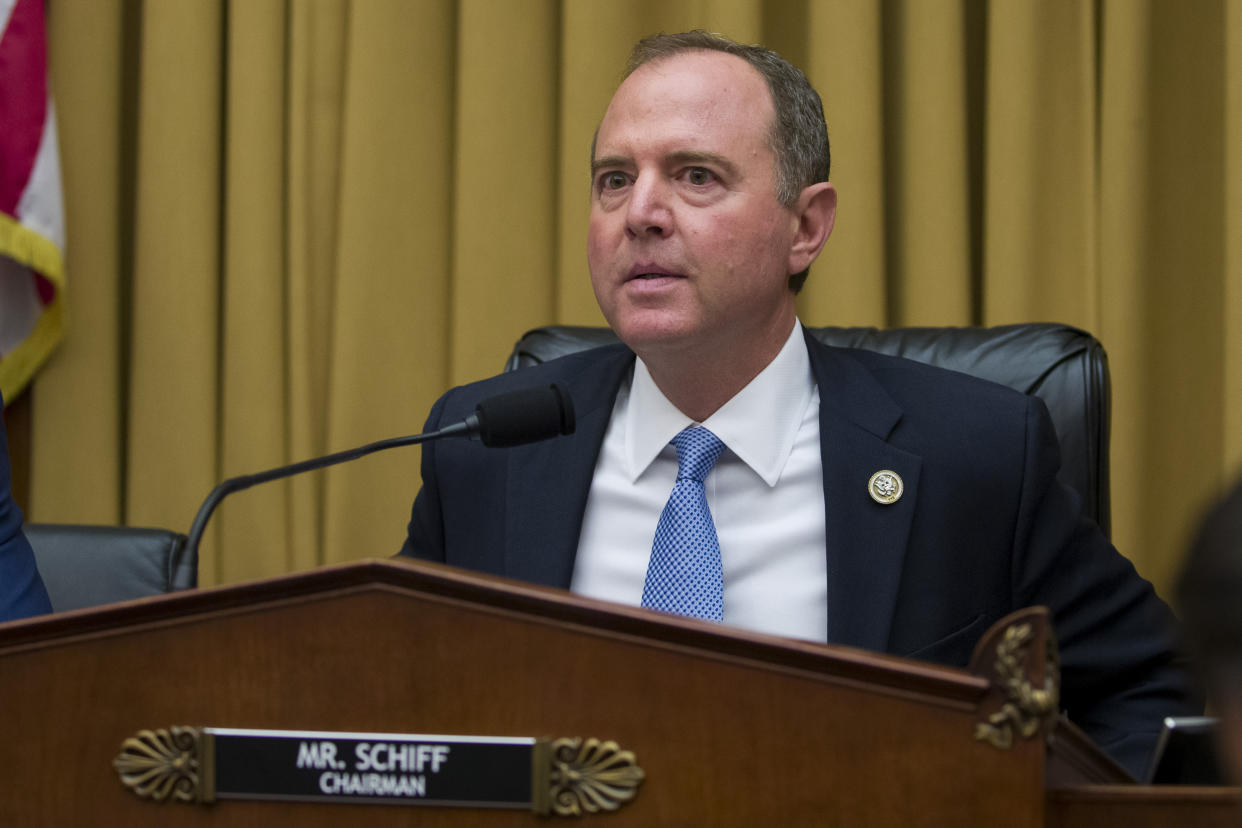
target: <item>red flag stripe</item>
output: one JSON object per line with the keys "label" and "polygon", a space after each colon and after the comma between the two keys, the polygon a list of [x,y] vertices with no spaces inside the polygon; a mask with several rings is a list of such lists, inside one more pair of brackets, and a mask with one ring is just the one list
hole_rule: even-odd
{"label": "red flag stripe", "polygon": [[29,178],[40,144],[47,104],[45,25],[42,0],[17,0],[0,40],[0,211],[15,217],[16,207]]}

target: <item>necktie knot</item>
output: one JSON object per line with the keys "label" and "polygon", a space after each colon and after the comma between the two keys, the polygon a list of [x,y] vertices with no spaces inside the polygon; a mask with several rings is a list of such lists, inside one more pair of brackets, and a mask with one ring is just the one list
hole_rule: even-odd
{"label": "necktie knot", "polygon": [[709,429],[699,426],[693,426],[682,431],[671,440],[678,454],[678,480],[690,479],[702,483],[717,461],[724,448],[724,444]]}

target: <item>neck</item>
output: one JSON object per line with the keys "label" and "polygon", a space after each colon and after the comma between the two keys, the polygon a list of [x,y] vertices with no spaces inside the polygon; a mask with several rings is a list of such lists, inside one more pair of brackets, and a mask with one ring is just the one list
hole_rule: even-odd
{"label": "neck", "polygon": [[792,319],[779,335],[768,337],[758,348],[753,344],[742,346],[646,349],[640,354],[655,384],[670,402],[684,414],[697,422],[703,422],[737,394],[771,363],[788,339],[793,324]]}

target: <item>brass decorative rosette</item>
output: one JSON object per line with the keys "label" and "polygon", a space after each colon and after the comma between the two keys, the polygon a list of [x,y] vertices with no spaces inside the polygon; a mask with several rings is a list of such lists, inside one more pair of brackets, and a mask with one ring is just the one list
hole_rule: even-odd
{"label": "brass decorative rosette", "polygon": [[548,780],[551,812],[560,816],[576,816],[603,811],[613,811],[634,798],[645,775],[631,751],[623,750],[614,741],[601,741],[595,738],[561,738],[551,742],[550,770]]}
{"label": "brass decorative rosette", "polygon": [[165,729],[141,730],[134,736],[124,740],[121,751],[112,762],[125,786],[141,798],[162,801],[196,802],[200,799],[200,760],[199,756],[200,728],[175,726]]}

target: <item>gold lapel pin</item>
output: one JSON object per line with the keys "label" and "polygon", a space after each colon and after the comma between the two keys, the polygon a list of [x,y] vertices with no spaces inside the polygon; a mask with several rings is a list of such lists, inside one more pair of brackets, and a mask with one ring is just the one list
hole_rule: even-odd
{"label": "gold lapel pin", "polygon": [[904,485],[900,476],[895,472],[886,469],[875,472],[870,478],[868,484],[868,492],[873,500],[882,505],[891,505],[900,499],[904,491]]}

